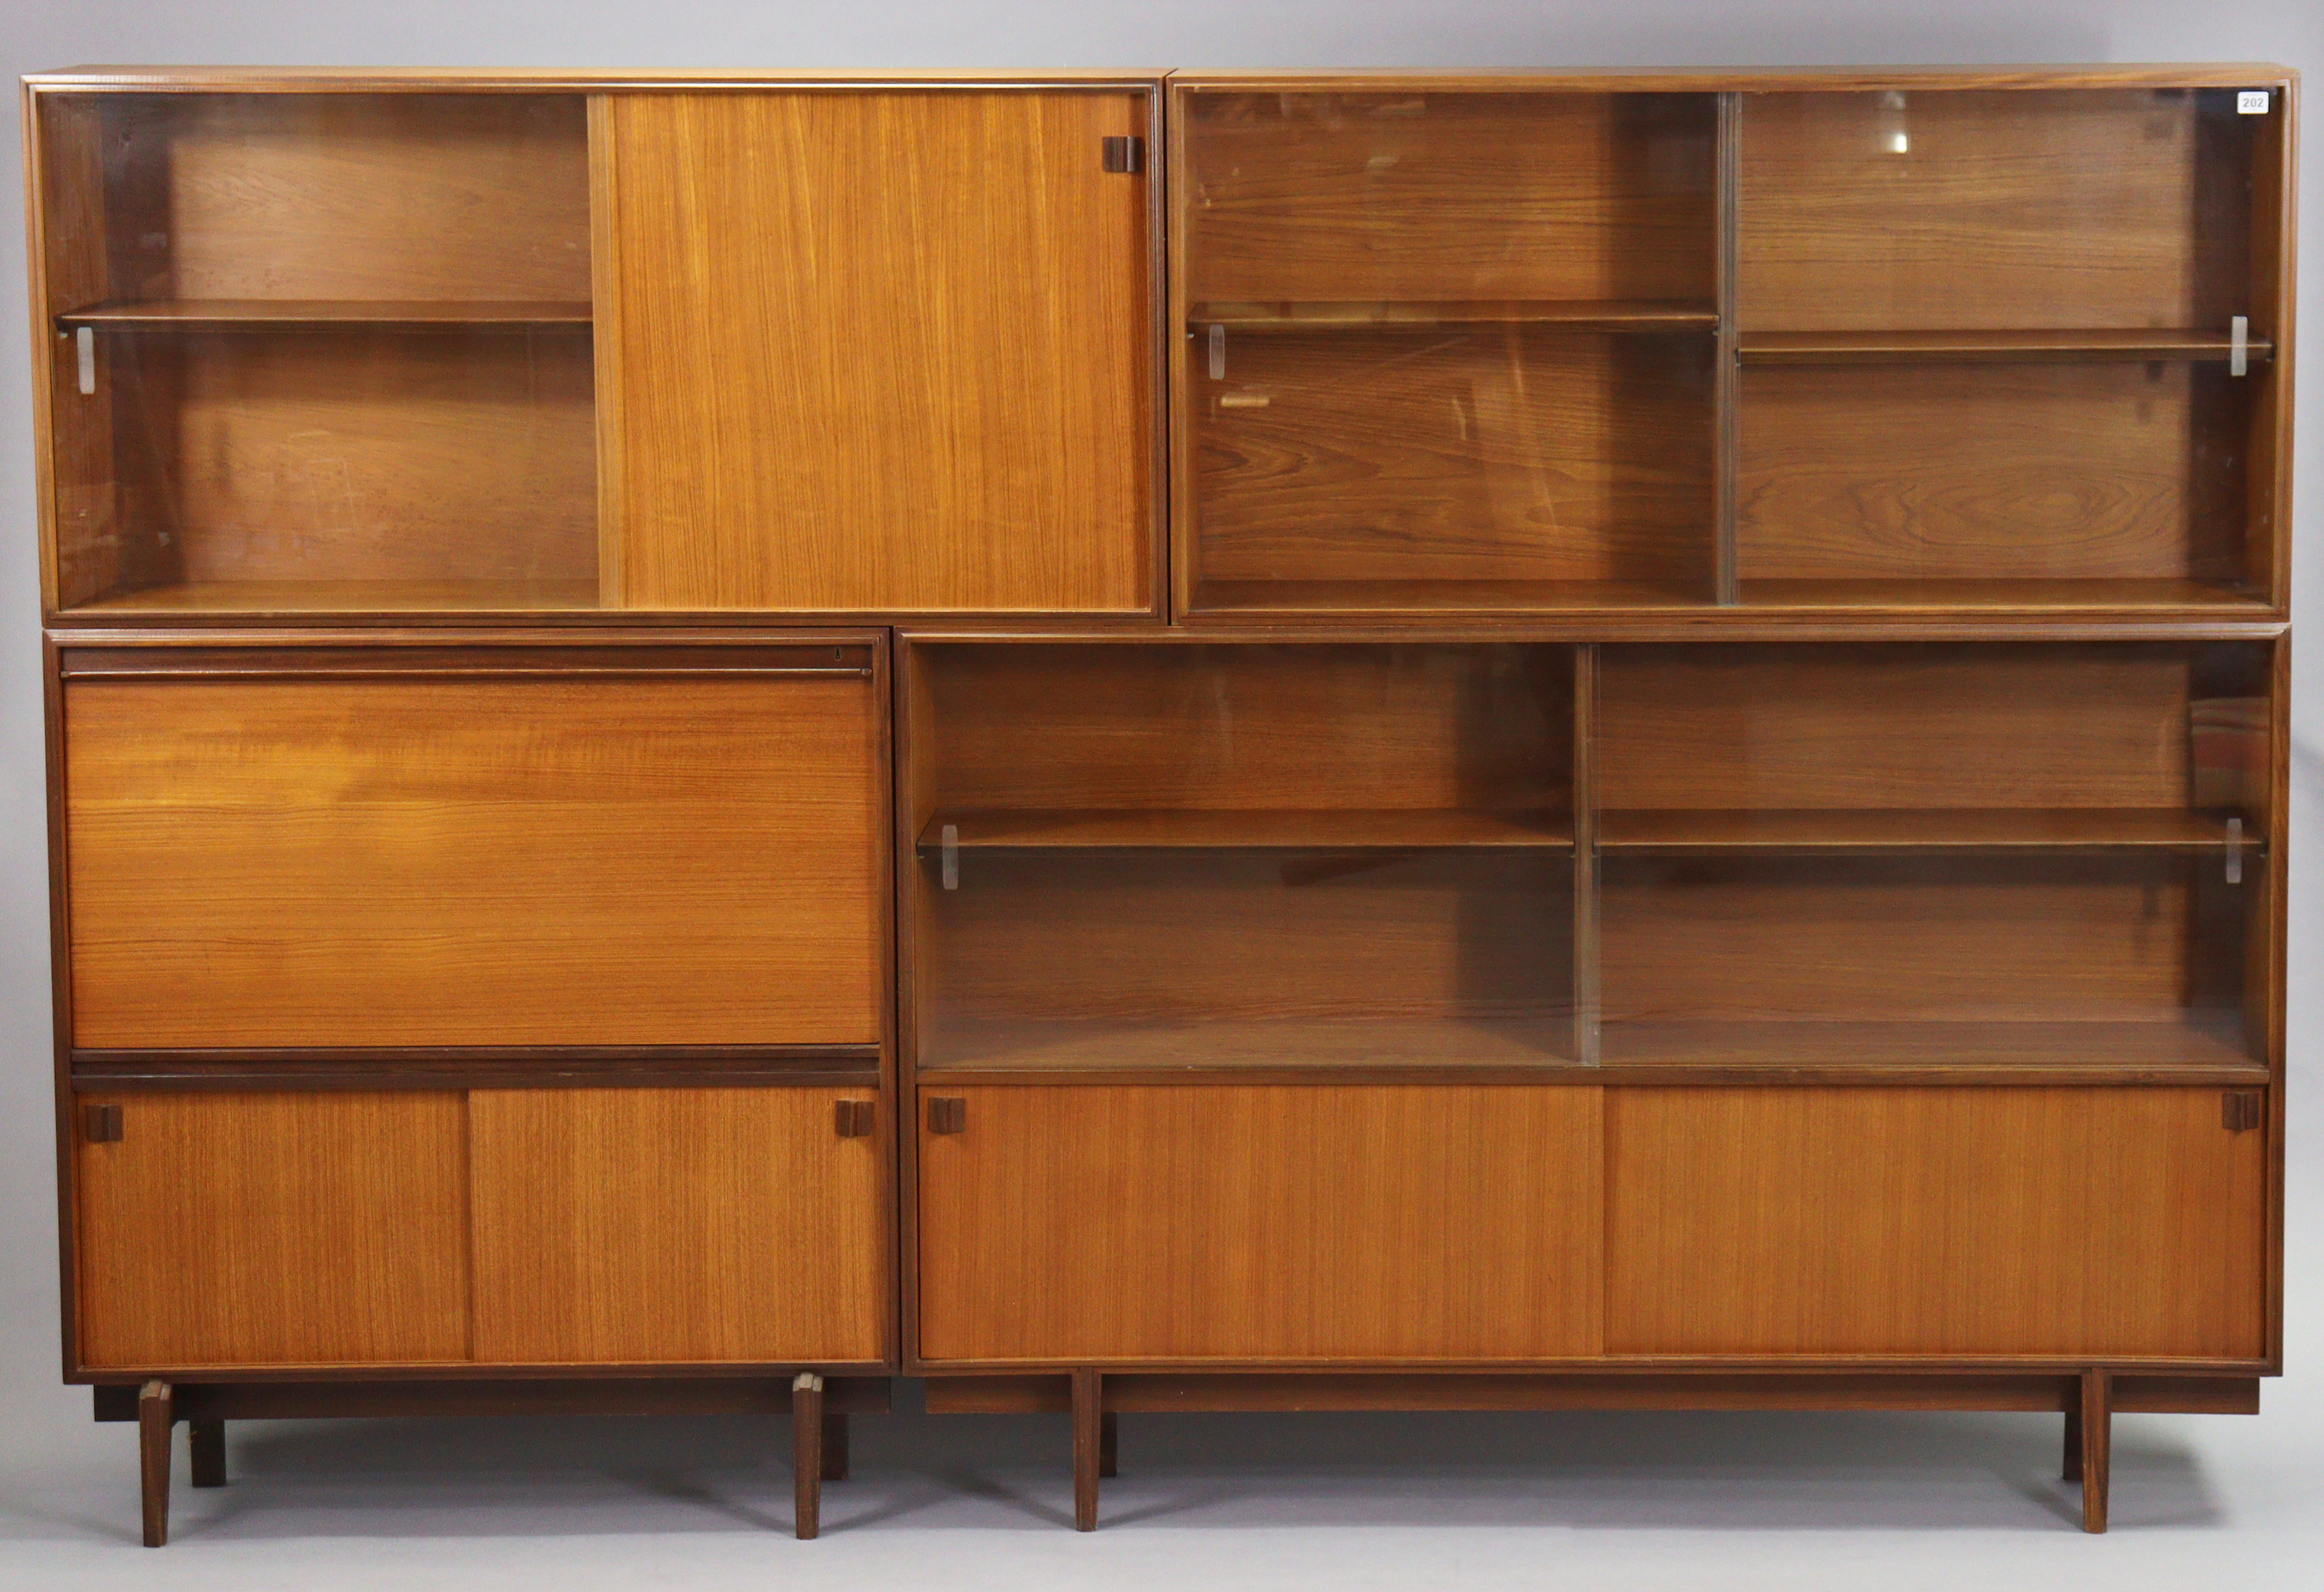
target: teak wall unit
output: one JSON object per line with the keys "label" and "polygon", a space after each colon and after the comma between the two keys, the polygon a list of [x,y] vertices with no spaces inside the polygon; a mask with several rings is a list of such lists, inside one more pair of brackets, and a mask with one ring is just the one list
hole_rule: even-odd
{"label": "teak wall unit", "polygon": [[50,750],[64,1374],[141,1431],[148,1542],[165,1539],[172,1426],[189,1424],[196,1486],[225,1480],[224,1422],[281,1415],[725,1409],[792,1414],[800,1535],[846,1463],[846,1419],[913,1374],[938,1411],[1071,1410],[1077,1523],[1091,1528],[1123,1411],[1263,1408],[1960,1408],[2060,1411],[2089,1528],[2104,1529],[2115,1410],[2251,1412],[2280,1367],[2294,75],[2236,66],[1745,74],[793,77],[84,69],[26,81]]}

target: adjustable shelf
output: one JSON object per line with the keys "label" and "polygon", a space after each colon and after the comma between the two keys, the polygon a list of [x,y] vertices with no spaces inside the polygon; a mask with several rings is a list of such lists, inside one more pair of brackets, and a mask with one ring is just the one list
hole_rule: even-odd
{"label": "adjustable shelf", "polygon": [[1572,848],[1572,824],[1565,814],[1544,810],[1497,812],[1424,810],[1168,810],[1080,809],[1076,810],[971,810],[939,812],[920,833],[918,849],[933,852],[949,844],[959,850],[1164,849],[1345,851],[1495,848],[1563,851]]}
{"label": "adjustable shelf", "polygon": [[113,615],[228,613],[253,616],[327,613],[418,613],[421,612],[507,613],[595,609],[601,604],[598,581],[587,579],[434,581],[390,579],[199,581],[113,590],[76,605],[75,613]]}
{"label": "adjustable shelf", "polygon": [[2259,363],[2272,358],[2273,344],[2264,339],[2237,338],[2233,330],[2126,328],[2123,329],[1753,332],[1741,334],[1737,350],[1745,365],[1984,363],[2236,362],[2239,348],[2244,360]]}
{"label": "adjustable shelf", "polygon": [[1188,311],[1189,325],[1243,333],[1275,334],[1344,330],[1367,331],[1455,329],[1518,325],[1565,327],[1577,330],[1660,332],[1716,331],[1719,317],[1714,304],[1680,300],[1492,299],[1331,300],[1290,299],[1262,301],[1217,301],[1193,305]]}
{"label": "adjustable shelf", "polygon": [[944,1023],[920,1034],[920,1081],[942,1082],[945,1074],[998,1071],[1076,1072],[1160,1070],[1211,1071],[1379,1068],[1574,1067],[1572,1020],[1568,1013],[1534,1017],[1395,1017],[1185,1021],[1021,1020]]}
{"label": "adjustable shelf", "polygon": [[593,309],[588,300],[369,300],[196,299],[102,301],[57,317],[61,329],[230,332],[336,331],[588,331]]}
{"label": "adjustable shelf", "polygon": [[[1892,612],[1899,610],[1950,610],[1996,613],[2070,612],[2153,609],[2267,612],[2271,608],[2264,594],[2241,583],[2161,577],[2025,578],[1969,579],[1895,576],[1855,578],[1743,578],[1738,586],[1741,607]],[[1755,538],[1777,539],[1780,533],[1755,527]]]}
{"label": "adjustable shelf", "polygon": [[2127,1077],[2151,1073],[2203,1081],[2247,1081],[2265,1079],[2268,1068],[2246,1052],[2236,1015],[2190,1013],[2176,1021],[1980,1021],[1718,1019],[1608,1019],[1600,1027],[1600,1065],[1684,1069],[1752,1068],[1880,1072],[1914,1070],[2077,1070]]}
{"label": "adjustable shelf", "polygon": [[2258,853],[2261,833],[2240,814],[2175,809],[1962,809],[1959,810],[1859,809],[1735,810],[1605,810],[1597,814],[1598,842],[1602,850],[1637,852],[2043,851],[2154,850],[2197,852],[2236,848]]}

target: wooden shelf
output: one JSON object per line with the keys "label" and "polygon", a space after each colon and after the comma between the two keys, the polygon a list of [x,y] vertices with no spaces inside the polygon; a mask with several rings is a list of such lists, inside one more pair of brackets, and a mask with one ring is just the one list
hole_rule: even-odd
{"label": "wooden shelf", "polygon": [[2268,1069],[2243,1048],[2238,1021],[2232,1014],[2189,1014],[2179,1021],[1986,1021],[1607,1020],[1600,1029],[1601,1065],[1680,1068],[1784,1067],[1830,1069],[2100,1069],[2132,1074],[2194,1069],[2207,1076],[2264,1079]]}
{"label": "wooden shelf", "polygon": [[1196,584],[1189,612],[1373,616],[1384,612],[1420,612],[1452,614],[1520,614],[1615,609],[1710,609],[1711,605],[1710,586],[1602,581],[1333,581],[1203,580]]}
{"label": "wooden shelf", "polygon": [[2092,611],[2183,610],[2245,612],[2258,615],[2273,612],[2264,596],[2227,583],[2162,578],[2021,579],[1983,580],[1888,578],[1854,579],[1745,579],[1739,584],[1741,609],[1953,610],[1980,612],[2081,612]]}
{"label": "wooden shelf", "polygon": [[[1738,355],[1745,365],[1945,363],[2057,363],[2180,361],[2225,362],[2230,358],[2233,342],[2226,330],[2139,329],[1993,330],[1885,332],[1754,332],[1740,335]],[[2246,358],[2258,363],[2272,358],[2272,344],[2261,338],[2246,341]]]}
{"label": "wooden shelf", "polygon": [[164,331],[435,331],[517,332],[533,330],[588,331],[592,322],[592,305],[586,300],[364,300],[186,299],[103,302],[59,316],[59,327]]}
{"label": "wooden shelf", "polygon": [[[2224,848],[2229,814],[2170,809],[1809,810],[1604,810],[1598,814],[1598,842],[1604,851],[1693,852],[1741,851],[2159,850],[2200,851]],[[2256,853],[2264,837],[2246,821],[2244,845]]]}
{"label": "wooden shelf", "polygon": [[592,580],[489,581],[331,580],[309,581],[198,582],[111,592],[66,611],[77,616],[148,614],[285,614],[380,612],[567,611],[595,609],[600,605],[599,584]]}
{"label": "wooden shelf", "polygon": [[1034,850],[1083,848],[1153,849],[1406,850],[1499,848],[1566,850],[1572,844],[1569,817],[1548,810],[1495,812],[1414,810],[979,810],[939,812],[922,831],[918,842],[922,851],[937,849],[945,825],[954,826],[960,850]]}
{"label": "wooden shelf", "polygon": [[919,1065],[922,1070],[1086,1072],[1156,1070],[1525,1067],[1572,1068],[1572,1019],[1563,1014],[1533,1018],[1389,1018],[1148,1023],[1026,1020],[924,1026],[919,1042]]}
{"label": "wooden shelf", "polygon": [[1224,326],[1231,331],[1262,334],[1343,330],[1425,330],[1519,325],[1560,327],[1578,330],[1667,332],[1715,330],[1719,320],[1715,307],[1708,303],[1650,300],[1500,300],[1306,301],[1303,300],[1210,302],[1190,306],[1187,321],[1194,327]]}

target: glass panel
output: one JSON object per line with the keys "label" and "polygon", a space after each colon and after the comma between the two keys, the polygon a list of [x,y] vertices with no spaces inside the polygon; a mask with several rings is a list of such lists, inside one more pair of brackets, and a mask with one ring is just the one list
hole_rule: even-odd
{"label": "glass panel", "polygon": [[93,95],[42,97],[50,312],[74,357],[54,363],[60,605],[82,610],[174,612],[523,609],[595,606],[598,601],[587,159],[584,101],[577,95]]}
{"label": "glass panel", "polygon": [[942,644],[912,647],[907,660],[916,878],[913,965],[919,1067],[1056,1068],[1554,1065],[1575,1059],[1571,785],[1572,673],[1569,649],[1523,645]]}
{"label": "glass panel", "polygon": [[2267,962],[2270,812],[2267,654],[2251,644],[1607,647],[1600,653],[1596,832],[1601,857],[1602,1057],[1604,1063],[2247,1066],[2263,1055],[2262,998],[2246,975]]}
{"label": "glass panel", "polygon": [[1715,104],[1711,96],[1407,91],[1356,94],[1199,92],[1187,96],[1186,286],[1195,607],[1240,610],[1484,609],[1707,600],[1711,584],[1712,354],[1716,327]]}
{"label": "glass panel", "polygon": [[2266,598],[2272,554],[2246,527],[2271,523],[2273,406],[2273,179],[2282,114],[2239,115],[2236,92],[2167,89],[1747,95],[1739,124],[1737,314],[1743,373],[1738,424],[1737,566],[1746,603],[2216,607]]}

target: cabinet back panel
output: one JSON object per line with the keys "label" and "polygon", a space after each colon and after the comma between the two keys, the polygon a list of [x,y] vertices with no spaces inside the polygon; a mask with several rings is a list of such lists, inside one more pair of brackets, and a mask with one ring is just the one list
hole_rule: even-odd
{"label": "cabinet back panel", "polygon": [[457,1093],[156,1094],[76,1097],[76,1103],[111,1103],[122,1111],[122,1138],[113,1143],[77,1143],[78,1317],[82,1363],[96,1368],[457,1361],[467,1358],[469,1274],[462,1099]]}
{"label": "cabinet back panel", "polygon": [[872,1043],[880,1039],[881,858],[888,806],[877,711],[868,681],[584,678],[76,682],[65,690],[66,787],[75,1043],[82,1047]]}
{"label": "cabinet back panel", "polygon": [[1711,345],[1705,336],[1618,336],[1513,327],[1492,330],[1228,336],[1223,381],[1191,371],[1201,578],[1205,581],[1566,580],[1710,584],[1712,458]]}
{"label": "cabinet back panel", "polygon": [[107,347],[119,373],[115,387],[123,516],[135,536],[157,540],[169,583],[325,582],[595,581],[597,557],[593,377],[588,339],[560,335],[232,334],[113,337]]}
{"label": "cabinet back panel", "polygon": [[1608,1091],[1607,1350],[1622,1354],[2257,1357],[2262,1351],[2266,1134],[2226,1130],[2218,1090],[1861,1089],[1657,1089]]}
{"label": "cabinet back panel", "polygon": [[871,1093],[807,1088],[651,1089],[481,1090],[470,1095],[470,1175],[475,1233],[475,1356],[481,1362],[563,1363],[877,1360],[885,1353],[882,1168],[878,1136],[836,1137],[833,1107]]}
{"label": "cabinet back panel", "polygon": [[2217,364],[2103,363],[1780,367],[1745,373],[1739,419],[1738,558],[1741,579],[2242,579],[2247,381],[2236,381]]}
{"label": "cabinet back panel", "polygon": [[454,299],[587,300],[591,295],[588,167],[584,100],[576,95],[185,95],[126,97],[109,106],[106,171],[112,264],[109,297],[146,299]]}
{"label": "cabinet back panel", "polygon": [[1738,317],[1745,331],[2224,327],[2228,315],[2248,312],[2252,138],[2267,118],[2237,116],[2231,90],[2073,89],[1744,95],[1738,170]]}
{"label": "cabinet back panel", "polygon": [[1608,646],[1600,651],[1597,796],[1601,808],[2181,808],[2192,805],[2192,700],[2232,686],[2210,685],[2206,653],[2170,645]]}
{"label": "cabinet back panel", "polygon": [[1183,97],[1189,190],[1185,198],[1190,297],[1199,300],[1705,299],[1713,296],[1715,107],[1711,95],[1444,93],[1409,88],[1385,92],[1199,93]]}
{"label": "cabinet back panel", "polygon": [[1147,133],[1145,96],[1078,92],[798,93],[612,96],[605,156],[618,303],[596,307],[617,382],[619,603],[629,607],[867,610],[1142,611],[1154,604],[1154,361],[1148,182],[1100,169],[1102,138]]}
{"label": "cabinet back panel", "polygon": [[2218,879],[2218,859],[2109,853],[1991,856],[1604,860],[1600,934],[1606,1019],[1826,1017],[1911,1021],[2178,1020],[2191,1009],[2232,1010],[2240,992],[2240,934],[2224,933],[2196,875]]}
{"label": "cabinet back panel", "polygon": [[1600,1341],[1601,1165],[1596,1089],[1108,1087],[968,1089],[964,1132],[920,1137],[919,1350],[928,1359],[1511,1359],[1596,1353]]}
{"label": "cabinet back panel", "polygon": [[[935,805],[966,808],[1304,809],[1344,808],[1508,809],[1563,806],[1569,787],[1572,689],[1568,649],[1478,643],[1460,646],[1402,645],[949,645],[912,648],[916,707],[925,713],[911,755]],[[915,832],[932,813],[915,812]]]}

